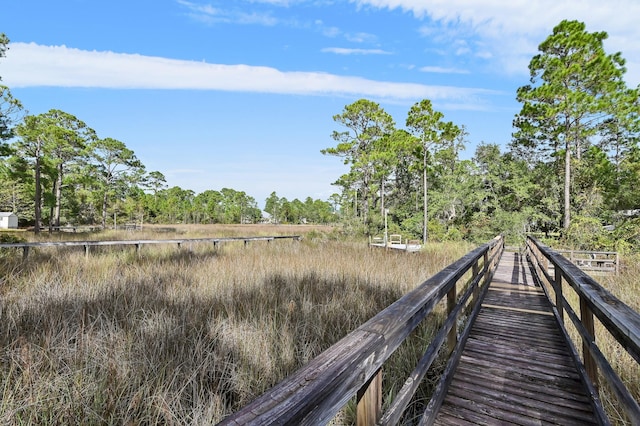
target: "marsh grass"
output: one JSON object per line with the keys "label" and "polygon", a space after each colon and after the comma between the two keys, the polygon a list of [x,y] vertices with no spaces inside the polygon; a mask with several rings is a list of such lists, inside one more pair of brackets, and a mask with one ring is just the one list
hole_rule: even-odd
{"label": "marsh grass", "polygon": [[30,233],[20,233],[20,237],[25,237],[33,241],[101,240],[161,239],[184,238],[219,237],[258,236],[293,235],[316,235],[334,236],[340,233],[339,229],[326,225],[283,225],[261,224],[201,225],[183,224],[161,225],[145,225],[140,230],[127,230],[122,228],[91,232],[87,231],[69,232],[57,232],[49,233],[45,228],[37,235]]}
{"label": "marsh grass", "polygon": [[[640,401],[640,366],[597,320],[596,341],[601,349],[636,401]],[[640,312],[640,256],[636,255],[624,256],[621,261],[622,267],[619,276],[610,275],[596,277],[596,280],[623,302],[629,306],[636,312]],[[622,413],[618,404],[611,391],[605,384],[605,380],[601,376],[600,381],[603,385],[601,396],[606,409],[613,421],[617,424],[632,425],[631,421]]]}
{"label": "marsh grass", "polygon": [[[640,366],[605,328],[595,317],[595,339],[596,343],[615,371],[619,376],[636,401],[640,401]],[[621,258],[622,265],[619,275],[597,275],[593,278],[615,296],[635,311],[640,313],[640,257],[632,255]],[[599,378],[600,388],[600,398],[604,408],[613,424],[618,425],[631,425],[632,423],[623,412],[614,394],[601,374]],[[576,314],[580,315],[579,300],[576,294],[567,283],[563,281],[563,293]],[[582,346],[580,336],[569,318],[565,315],[565,325],[580,355],[582,356]]]}
{"label": "marsh grass", "polygon": [[[342,242],[334,231],[318,228],[290,229],[268,226],[251,234],[247,228],[220,229],[185,227],[173,231],[135,235],[133,239],[173,238],[173,232],[185,237],[305,234],[303,242],[289,241],[220,244],[217,249],[205,244],[145,247],[138,255],[130,248],[103,248],[86,257],[80,249],[39,249],[23,264],[19,255],[4,254],[0,297],[0,424],[213,424],[249,402],[420,283],[468,251],[469,246],[458,244],[428,246],[423,253],[410,254],[371,250],[362,242]],[[396,393],[429,340],[432,326],[423,325],[385,368],[384,379],[385,392]],[[98,238],[119,239],[119,234],[94,235]],[[341,416],[346,423],[350,423],[349,406]]]}

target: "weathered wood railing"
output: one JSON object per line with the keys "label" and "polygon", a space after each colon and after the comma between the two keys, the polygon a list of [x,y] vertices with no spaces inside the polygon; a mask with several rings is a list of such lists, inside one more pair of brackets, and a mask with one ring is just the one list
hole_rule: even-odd
{"label": "weathered wood railing", "polygon": [[406,239],[404,243],[403,242],[402,235],[398,234],[392,234],[388,236],[388,239],[384,237],[369,237],[369,247],[376,247],[388,249],[392,249],[401,250],[409,252],[415,252],[419,251],[422,247],[420,240],[415,240]]}
{"label": "weathered wood railing", "polygon": [[294,236],[276,236],[254,237],[229,237],[207,238],[179,239],[147,240],[118,240],[88,241],[56,241],[38,242],[16,243],[6,243],[0,244],[0,248],[22,248],[23,252],[23,259],[27,259],[30,248],[59,246],[57,247],[83,247],[88,257],[90,247],[105,246],[134,246],[138,254],[142,245],[166,244],[176,244],[179,248],[186,243],[211,243],[216,247],[219,243],[235,241],[243,241],[245,245],[253,241],[272,241],[278,239],[287,239],[300,240],[300,236]]}
{"label": "weathered wood railing", "polygon": [[[601,351],[596,342],[594,316],[599,320],[604,327],[632,357],[640,365],[640,315],[622,302],[601,286],[591,277],[558,252],[552,250],[532,237],[527,237],[527,254],[534,267],[535,272],[555,310],[558,321],[564,333],[568,336],[564,323],[565,312],[580,335],[582,347],[582,361],[585,370],[593,385],[591,391],[594,397],[598,398],[599,376],[604,378],[624,411],[632,423],[640,425],[640,407]],[[566,288],[573,289],[579,299],[579,314],[573,309],[564,294]],[[549,272],[551,264],[553,268],[553,277]],[[574,356],[578,356],[577,350],[573,348]],[[570,286],[563,286],[563,282]]]}
{"label": "weathered wood railing", "polygon": [[555,250],[568,259],[574,264],[584,271],[599,273],[612,273],[618,276],[619,270],[619,255],[617,252],[597,251],[575,250]]}
{"label": "weathered wood railing", "polygon": [[[447,342],[446,351],[450,354],[458,345],[458,320],[463,318],[462,313],[472,305],[477,306],[487,288],[504,248],[503,237],[497,238],[479,247],[444,269],[398,300],[315,358],[292,375],[237,412],[222,421],[220,425],[243,424],[265,425],[270,424],[325,424],[333,418],[352,397],[357,397],[357,421],[358,425],[393,424],[398,422],[444,343]],[[448,316],[424,353],[417,365],[384,413],[382,413],[382,368],[385,362],[420,323],[426,319],[440,301],[446,299]],[[473,313],[466,318],[467,324],[473,320]]]}

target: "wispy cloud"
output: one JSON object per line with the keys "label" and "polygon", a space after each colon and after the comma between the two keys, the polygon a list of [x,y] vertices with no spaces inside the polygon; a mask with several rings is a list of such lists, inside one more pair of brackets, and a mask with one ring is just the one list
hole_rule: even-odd
{"label": "wispy cloud", "polygon": [[421,70],[419,71],[430,73],[454,74],[469,74],[469,71],[467,70],[455,68],[450,68],[435,66],[425,66],[418,69]]}
{"label": "wispy cloud", "polygon": [[330,38],[334,38],[337,37],[342,34],[342,32],[339,28],[331,26],[329,27],[325,27],[322,22],[323,21],[317,21],[315,22],[316,26],[320,28],[320,32],[325,36]]}
{"label": "wispy cloud", "polygon": [[249,3],[270,4],[268,5],[287,7],[297,4],[305,2],[307,0],[248,0]]}
{"label": "wispy cloud", "polygon": [[195,13],[199,13],[207,15],[216,15],[220,13],[219,9],[214,8],[213,6],[208,4],[204,5],[198,4],[191,2],[183,0],[177,0],[177,3],[184,6],[190,10]]}
{"label": "wispy cloud", "polygon": [[323,48],[321,51],[325,53],[332,53],[342,55],[388,55],[392,53],[379,49],[371,49],[349,48],[344,48],[330,47],[328,48]]}
{"label": "wispy cloud", "polygon": [[377,40],[377,36],[368,33],[358,32],[360,33],[355,33],[351,34],[351,33],[345,35],[346,39],[351,42],[358,43],[372,43],[376,41]]}
{"label": "wispy cloud", "polygon": [[[254,24],[266,26],[276,26],[280,21],[268,12],[260,12],[256,11],[248,12],[244,10],[234,9],[223,9],[214,7],[209,4],[200,4],[184,0],[177,0],[177,3],[183,6],[189,11],[188,15],[194,20],[208,24],[224,23],[231,24]],[[275,4],[278,2],[269,2]]]}
{"label": "wispy cloud", "polygon": [[473,55],[477,57],[496,59],[496,67],[511,73],[527,73],[527,64],[532,56],[537,53],[537,47],[551,32],[554,26],[564,19],[576,19],[586,23],[588,31],[606,31],[610,37],[605,46],[610,53],[621,51],[627,62],[627,80],[635,85],[640,82],[640,30],[637,19],[640,14],[640,2],[636,0],[603,1],[599,0],[511,0],[507,2],[500,0],[350,0],[359,6],[370,6],[389,9],[400,9],[411,13],[424,24],[420,29],[421,34],[438,42],[448,43],[463,39],[476,39],[483,42],[477,45],[457,46],[456,53]]}
{"label": "wispy cloud", "polygon": [[354,76],[345,76],[313,72],[284,72],[274,68],[261,66],[216,64],[110,52],[88,51],[62,46],[44,46],[33,43],[12,43],[10,53],[3,61],[3,79],[9,87],[53,86],[64,87],[83,87],[125,89],[176,89],[211,90],[286,94],[359,96],[400,101],[414,101],[426,98],[454,103],[469,103],[474,105],[486,103],[486,97],[497,93],[479,88],[471,88],[377,81]]}

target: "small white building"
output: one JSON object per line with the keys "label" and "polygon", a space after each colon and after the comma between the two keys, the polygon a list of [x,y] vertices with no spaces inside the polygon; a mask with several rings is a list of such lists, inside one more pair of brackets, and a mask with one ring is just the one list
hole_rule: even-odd
{"label": "small white building", "polygon": [[18,229],[18,216],[11,212],[0,212],[0,229]]}

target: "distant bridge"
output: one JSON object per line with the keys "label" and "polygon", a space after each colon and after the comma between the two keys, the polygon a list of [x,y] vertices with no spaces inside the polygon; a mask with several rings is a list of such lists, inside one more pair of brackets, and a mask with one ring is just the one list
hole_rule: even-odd
{"label": "distant bridge", "polygon": [[[435,391],[419,419],[419,425],[515,424],[526,425],[553,424],[565,425],[610,424],[599,397],[600,379],[605,380],[617,401],[618,407],[634,425],[640,425],[640,407],[602,353],[595,339],[595,317],[636,362],[640,364],[640,315],[616,298],[570,261],[532,238],[528,238],[525,253],[504,250],[504,240],[499,236],[453,263],[375,316],[270,390],[222,421],[220,425],[327,424],[353,397],[357,399],[357,425],[390,425],[399,424],[419,385],[440,353],[444,352],[447,360]],[[446,304],[448,316],[395,398],[382,404],[382,371],[389,357],[422,321],[429,320],[434,309],[441,301]],[[570,338],[564,323],[572,323],[580,336],[579,348]],[[575,312],[565,297],[565,291],[573,291],[579,300],[579,311]]]}

